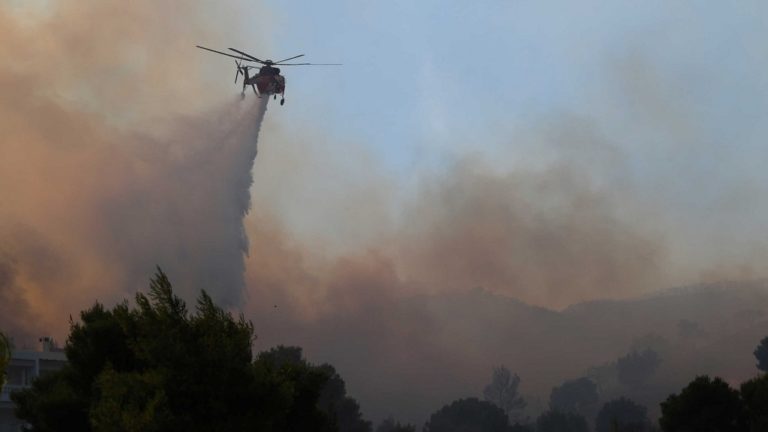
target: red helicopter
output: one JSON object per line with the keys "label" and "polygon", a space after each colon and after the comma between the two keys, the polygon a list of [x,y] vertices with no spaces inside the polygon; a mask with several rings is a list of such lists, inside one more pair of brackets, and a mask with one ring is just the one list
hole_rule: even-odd
{"label": "red helicopter", "polygon": [[[340,64],[287,63],[284,63],[304,56],[304,54],[298,55],[275,62],[271,60],[261,60],[242,51],[232,48],[227,48],[238,55],[234,55],[197,45],[196,47],[205,50],[219,54],[235,58],[236,69],[235,84],[240,74],[244,75],[242,96],[244,97],[246,86],[251,85],[255,94],[260,98],[263,95],[274,95],[274,100],[279,93],[281,97],[280,105],[285,104],[285,78],[280,74],[280,70],[277,66],[293,66],[342,65]],[[250,77],[249,70],[257,68],[255,66],[245,65],[242,62],[254,62],[262,65],[256,75]]]}

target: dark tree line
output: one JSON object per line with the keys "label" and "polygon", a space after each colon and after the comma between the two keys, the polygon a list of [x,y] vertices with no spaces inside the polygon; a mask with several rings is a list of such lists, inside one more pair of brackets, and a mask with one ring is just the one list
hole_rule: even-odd
{"label": "dark tree line", "polygon": [[79,322],[72,322],[66,346],[67,365],[59,371],[49,373],[34,381],[32,387],[13,394],[17,416],[28,423],[31,431],[246,431],[319,431],[369,432],[372,426],[361,418],[358,404],[347,396],[343,380],[330,365],[312,365],[304,359],[300,348],[279,347],[260,354],[254,359],[252,355],[253,327],[242,315],[236,319],[216,305],[204,291],[200,294],[194,312],[188,311],[185,302],[175,295],[167,276],[160,270],[152,280],[148,294],[137,293],[134,307],[124,302],[109,310],[98,303],[81,313]]}
{"label": "dark tree line", "polygon": [[[661,405],[662,416],[657,427],[649,420],[646,407],[623,397],[598,405],[600,399],[597,387],[591,379],[585,377],[567,381],[551,390],[549,410],[527,424],[516,423],[511,413],[525,406],[524,400],[518,393],[520,378],[503,367],[494,369],[492,381],[485,390],[486,401],[471,398],[457,400],[443,407],[432,415],[424,428],[424,432],[458,432],[479,431],[502,432],[633,432],[764,432],[768,430],[768,345],[768,336],[760,342],[754,353],[761,375],[742,383],[738,389],[734,389],[721,379],[702,376],[696,378],[678,394],[671,394]],[[661,360],[653,350],[632,351],[617,362],[621,379],[626,387],[640,387],[653,374]],[[594,429],[588,419],[594,419]]]}
{"label": "dark tree line", "polygon": [[742,384],[738,390],[732,388],[721,379],[702,376],[696,378],[678,394],[674,394],[661,404],[662,412],[660,423],[662,430],[666,432],[686,432],[690,431],[713,432],[751,432],[768,431],[768,375],[764,374]]}
{"label": "dark tree line", "polygon": [[[166,275],[159,271],[151,281],[148,294],[137,293],[133,307],[127,301],[109,309],[98,303],[80,314],[80,321],[71,323],[66,349],[68,364],[35,380],[30,388],[12,394],[19,418],[27,422],[30,431],[250,431],[372,432],[371,423],[363,420],[358,403],[347,395],[344,381],[330,364],[313,365],[303,357],[301,348],[280,346],[253,357],[254,326],[241,315],[237,319],[219,307],[202,291],[192,312],[174,292]],[[449,403],[431,415],[421,432],[651,432],[657,430],[648,419],[646,408],[624,397],[601,404],[597,384],[587,377],[567,381],[551,390],[548,410],[534,420],[522,419],[520,413],[527,404],[519,393],[520,377],[502,366],[493,370],[491,382],[484,390],[485,400],[466,398]],[[760,375],[734,388],[720,378],[698,377],[677,394],[670,395],[661,405],[660,428],[665,432],[768,432],[768,342],[767,336],[754,351]],[[661,362],[653,350],[630,353],[618,360],[619,379],[628,387],[642,386]],[[417,432],[415,426],[385,419],[375,432]]]}
{"label": "dark tree line", "polygon": [[6,380],[6,370],[10,359],[10,355],[11,345],[9,341],[5,335],[0,331],[0,389],[5,384]]}

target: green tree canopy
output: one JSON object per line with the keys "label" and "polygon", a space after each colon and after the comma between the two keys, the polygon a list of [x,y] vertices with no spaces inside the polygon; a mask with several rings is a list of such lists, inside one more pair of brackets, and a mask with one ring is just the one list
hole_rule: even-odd
{"label": "green tree canopy", "polygon": [[596,432],[646,432],[651,430],[651,424],[647,415],[647,410],[644,406],[637,404],[626,398],[620,398],[608,402],[603,405],[596,418],[595,423],[595,428]]}
{"label": "green tree canopy", "polygon": [[661,403],[662,415],[659,422],[663,431],[668,432],[746,432],[746,424],[745,407],[740,397],[739,392],[729,387],[729,385],[719,378],[712,379],[707,376],[700,376],[695,379],[678,394],[674,394]]}
{"label": "green tree canopy", "polygon": [[[255,363],[258,370],[262,372],[267,371],[284,375],[292,382],[298,381],[311,383],[319,378],[322,382],[319,393],[311,395],[307,402],[316,405],[320,410],[321,414],[331,420],[339,432],[370,432],[372,428],[371,423],[363,419],[358,402],[346,394],[346,386],[342,378],[331,365],[325,364],[318,366],[312,366],[302,357],[302,348],[279,346],[259,355]],[[307,430],[317,419],[307,419],[307,423],[297,430]],[[309,391],[314,385],[307,389],[306,395],[310,395]],[[301,408],[296,414],[300,416]]]}
{"label": "green tree canopy", "polygon": [[510,419],[517,419],[515,412],[526,407],[526,401],[519,395],[518,390],[520,382],[520,378],[517,374],[513,374],[503,365],[497,368],[494,368],[491,381],[485,388],[483,392],[486,401],[493,403],[504,411]]}
{"label": "green tree canopy", "polygon": [[455,401],[432,414],[422,430],[426,432],[470,432],[474,431],[491,432],[506,432],[508,428],[508,419],[503,410],[489,402],[481,401],[476,398],[468,398]]}
{"label": "green tree canopy", "polygon": [[585,418],[578,414],[567,412],[562,412],[553,410],[545,413],[539,416],[536,422],[536,432],[589,432],[588,424]]}
{"label": "green tree canopy", "polygon": [[768,337],[763,338],[759,344],[754,351],[754,355],[757,360],[757,367],[760,371],[764,372],[768,372]]}
{"label": "green tree canopy", "polygon": [[525,424],[518,424],[520,423],[512,425],[508,428],[508,432],[534,432],[533,426]]}
{"label": "green tree canopy", "polygon": [[[109,310],[98,303],[81,313],[79,322],[72,322],[66,346],[68,365],[34,381],[32,387],[13,394],[19,418],[29,423],[32,431],[208,431],[336,431],[333,415],[319,406],[322,393],[332,379],[340,379],[327,367],[312,366],[302,359],[300,349],[281,349],[264,353],[254,362],[252,356],[253,326],[242,316],[235,318],[214,304],[210,296],[202,291],[193,312],[188,311],[185,302],[175,295],[166,274],[160,270],[152,280],[148,294],[137,293],[134,308],[125,301]],[[285,361],[288,352],[294,361]]]}
{"label": "green tree canopy", "polygon": [[10,349],[11,351],[10,343],[6,336],[0,331],[0,388],[4,387],[6,380],[6,375],[7,367],[9,363],[10,359]]}
{"label": "green tree canopy", "polygon": [[746,407],[748,420],[750,427],[750,432],[755,432],[768,431],[768,373],[748,381],[741,385],[741,395]]}
{"label": "green tree canopy", "polygon": [[377,428],[376,427],[376,432],[416,432],[416,427],[412,425],[408,424],[402,424],[395,421],[391,416],[381,422]]}
{"label": "green tree canopy", "polygon": [[578,379],[567,381],[559,386],[552,389],[550,396],[550,409],[555,411],[579,414],[586,418],[593,418],[597,410],[599,399],[596,383],[587,377],[583,377]]}

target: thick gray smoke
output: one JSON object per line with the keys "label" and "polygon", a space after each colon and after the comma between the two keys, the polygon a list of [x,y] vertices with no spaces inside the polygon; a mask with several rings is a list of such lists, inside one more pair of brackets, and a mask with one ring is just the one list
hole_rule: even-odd
{"label": "thick gray smoke", "polygon": [[[46,8],[0,6],[0,93],[0,244],[0,326],[16,336],[65,335],[68,318],[96,300],[109,303],[131,296],[136,289],[143,288],[157,265],[168,272],[184,296],[193,297],[204,287],[220,304],[235,305],[243,298],[244,253],[248,252],[243,220],[250,206],[251,171],[257,151],[257,138],[268,100],[252,98],[221,101],[220,94],[233,93],[228,68],[199,53],[193,42],[219,43],[221,34],[209,31],[212,16],[228,21],[235,32],[238,5],[230,3],[211,10],[204,2],[184,8],[148,2],[98,1],[48,2]],[[216,80],[206,81],[208,65],[216,65]]]}
{"label": "thick gray smoke", "polygon": [[135,176],[130,186],[122,185],[117,195],[106,198],[104,219],[108,225],[104,246],[115,245],[115,259],[126,266],[127,277],[136,276],[129,284],[138,287],[145,285],[147,271],[155,265],[163,266],[185,295],[194,296],[201,289],[206,289],[220,302],[230,306],[238,304],[243,290],[243,254],[247,253],[248,245],[242,221],[250,207],[251,172],[257,152],[258,133],[266,111],[267,97],[253,102],[233,103],[205,118],[183,119],[171,136],[162,139],[136,143],[134,159],[142,168],[126,175]]}
{"label": "thick gray smoke", "polygon": [[[52,311],[57,322],[62,323],[61,313],[72,313],[95,299],[113,301],[143,286],[156,265],[168,272],[184,295],[190,297],[205,288],[222,304],[235,305],[240,301],[243,291],[244,254],[248,245],[242,221],[250,206],[251,171],[257,151],[258,132],[266,110],[267,98],[255,101],[233,102],[204,115],[179,119],[170,131],[158,137],[123,133],[105,127],[95,132],[80,128],[64,128],[44,139],[23,139],[15,134],[35,127],[19,121],[10,128],[11,138],[3,143],[7,157],[1,162],[6,180],[1,188],[13,187],[13,205],[5,209],[0,236],[3,240],[2,287],[4,297],[13,296],[13,301],[3,301],[3,307],[14,309],[2,315],[17,318],[24,309],[13,305],[33,304],[35,312]],[[46,118],[51,125],[86,121],[81,114],[66,113],[54,106],[34,101],[19,108],[29,113],[23,119]],[[26,170],[25,166],[47,166],[41,179],[42,172]]]}

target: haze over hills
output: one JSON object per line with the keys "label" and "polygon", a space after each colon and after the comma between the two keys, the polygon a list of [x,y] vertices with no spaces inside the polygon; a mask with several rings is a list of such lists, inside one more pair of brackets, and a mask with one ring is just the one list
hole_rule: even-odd
{"label": "haze over hills", "polygon": [[[408,421],[419,423],[447,401],[470,396],[480,397],[483,386],[490,380],[492,367],[503,364],[522,378],[521,389],[529,401],[528,413],[532,418],[545,408],[551,388],[567,380],[590,375],[598,384],[605,400],[621,395],[630,396],[647,405],[652,415],[658,414],[658,403],[698,374],[718,375],[735,384],[756,375],[752,350],[768,332],[768,285],[764,282],[726,282],[713,284],[670,289],[636,299],[585,302],[557,311],[527,305],[514,299],[479,289],[436,295],[420,295],[350,313],[342,312],[286,330],[286,339],[304,346],[310,358],[333,363],[347,380],[350,392],[359,400],[365,413],[375,420],[395,414]],[[642,388],[628,388],[617,381],[615,361],[631,352],[652,349],[658,353],[661,363]],[[271,336],[264,334],[265,347]]]}
{"label": "haze over hills", "polygon": [[[768,117],[765,51],[765,6],[700,5],[654,2],[586,6],[580,2],[507,2],[476,8],[442,8],[414,1],[408,11],[391,2],[301,4],[262,1],[188,2],[185,7],[145,0],[29,1],[0,5],[0,155],[0,330],[31,341],[46,333],[64,341],[70,317],[99,300],[110,307],[146,288],[147,280],[159,265],[188,302],[205,288],[215,300],[254,323],[259,351],[281,344],[302,346],[311,361],[334,364],[372,421],[389,416],[420,425],[434,410],[460,397],[479,396],[500,363],[520,375],[531,419],[547,407],[549,391],[564,380],[587,376],[596,382],[604,400],[626,394],[658,414],[658,402],[702,372],[720,376],[735,385],[756,373],[752,350],[768,332],[768,285],[767,281],[708,283],[719,280],[755,280],[767,276],[768,171],[764,170]],[[268,100],[239,96],[232,82],[232,59],[214,59],[193,47],[200,43],[220,48],[234,45],[260,56],[283,51],[346,63],[339,71],[290,71],[290,102],[262,119]],[[651,293],[652,289],[707,282]]]}

